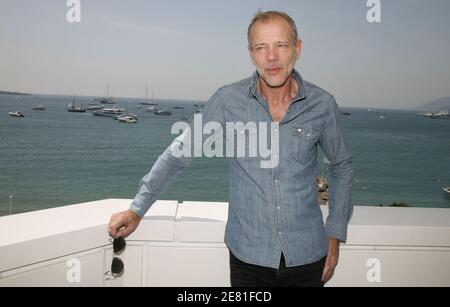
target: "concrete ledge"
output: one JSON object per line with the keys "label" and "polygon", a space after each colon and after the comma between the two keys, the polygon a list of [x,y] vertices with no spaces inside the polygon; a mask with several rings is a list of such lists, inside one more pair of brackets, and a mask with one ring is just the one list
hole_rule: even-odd
{"label": "concrete ledge", "polygon": [[[223,240],[228,213],[228,203],[198,202],[157,201],[144,217],[137,231],[127,238],[129,249],[124,258],[127,262],[128,274],[123,280],[105,281],[101,271],[107,270],[112,258],[111,244],[106,230],[111,214],[128,209],[131,200],[121,199],[107,199],[98,201],[8,216],[0,217],[0,285],[29,284],[41,280],[43,272],[48,272],[48,284],[59,284],[65,280],[66,260],[76,256],[82,259],[85,272],[91,275],[86,285],[228,285],[228,252]],[[355,207],[349,226],[347,243],[342,245],[340,261],[335,276],[329,285],[370,285],[367,276],[371,260],[379,261],[383,269],[382,285],[439,285],[450,286],[450,209],[417,208]],[[205,267],[205,263],[209,266],[203,274],[193,275],[193,268]],[[167,272],[158,269],[162,263],[173,268]],[[328,212],[328,207],[321,207],[325,221]]]}

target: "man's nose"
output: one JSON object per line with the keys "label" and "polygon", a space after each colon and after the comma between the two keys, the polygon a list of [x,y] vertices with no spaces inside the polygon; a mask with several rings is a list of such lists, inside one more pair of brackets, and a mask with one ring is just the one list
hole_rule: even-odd
{"label": "man's nose", "polygon": [[266,55],[266,60],[271,62],[274,61],[278,60],[278,54],[275,48],[273,47],[268,47]]}

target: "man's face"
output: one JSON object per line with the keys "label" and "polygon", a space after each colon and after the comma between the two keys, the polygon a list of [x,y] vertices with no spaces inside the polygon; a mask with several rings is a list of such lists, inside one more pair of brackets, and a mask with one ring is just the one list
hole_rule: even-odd
{"label": "man's face", "polygon": [[283,19],[279,18],[275,18],[264,22],[258,22],[254,24],[250,34],[250,43],[249,50],[252,61],[263,81],[270,87],[279,87],[285,84],[292,72],[294,68],[296,60],[299,58],[301,49],[301,41],[292,42],[291,31],[289,23]]}

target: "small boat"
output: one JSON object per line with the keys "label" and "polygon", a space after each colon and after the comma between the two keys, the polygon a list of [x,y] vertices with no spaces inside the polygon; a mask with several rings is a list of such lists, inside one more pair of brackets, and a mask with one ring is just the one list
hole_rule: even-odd
{"label": "small boat", "polygon": [[149,107],[144,110],[147,112],[151,112],[155,113],[157,111],[156,107],[152,106]]}
{"label": "small boat", "polygon": [[172,113],[170,111],[166,110],[159,110],[161,111],[156,111],[155,114],[158,115],[172,115]]}
{"label": "small boat", "polygon": [[68,113],[69,112],[73,112],[82,113],[86,112],[86,109],[85,109],[81,107],[75,107],[71,104],[69,104],[67,108]]}
{"label": "small boat", "polygon": [[449,194],[450,194],[450,186],[446,187],[444,187],[443,190]]}
{"label": "small boat", "polygon": [[198,107],[202,107],[205,105],[202,103],[197,103],[195,104],[194,105],[194,106]]}
{"label": "small boat", "polygon": [[13,117],[24,117],[24,114],[23,113],[19,111],[14,111],[16,112],[9,112],[8,114]]}
{"label": "small boat", "polygon": [[175,106],[172,108],[177,109],[184,109],[184,107],[182,106]]}
{"label": "small boat", "polygon": [[75,104],[76,96],[74,96],[73,101],[72,103],[67,106],[67,111],[70,112],[75,112],[82,113],[86,112],[86,109],[82,107],[84,106],[82,104],[81,107],[75,107]]}
{"label": "small boat", "polygon": [[38,105],[34,107],[32,107],[32,110],[43,111],[47,110],[46,109],[43,105]]}
{"label": "small boat", "polygon": [[137,123],[137,119],[131,116],[123,116],[116,119],[120,122],[129,123]]}
{"label": "small boat", "polygon": [[449,112],[446,110],[442,110],[436,113],[427,113],[427,115],[423,115],[426,117],[436,119],[436,118],[441,119],[449,119],[450,117]]}
{"label": "small boat", "polygon": [[125,113],[114,117],[115,119],[120,120],[121,118],[130,117],[136,120],[138,120],[138,119],[137,115],[130,113]]}

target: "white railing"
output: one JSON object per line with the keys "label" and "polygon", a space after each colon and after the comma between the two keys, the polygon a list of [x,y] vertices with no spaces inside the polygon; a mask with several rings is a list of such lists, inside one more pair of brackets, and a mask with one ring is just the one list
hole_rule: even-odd
{"label": "white railing", "polygon": [[[113,254],[106,227],[112,213],[129,208],[130,200],[107,199],[98,201],[32,212],[0,217],[0,286],[213,286],[229,286],[228,250],[223,241],[228,207],[228,203],[160,201],[156,202],[145,216],[136,232],[127,238],[127,249],[119,256],[125,264],[124,274],[115,280],[104,274],[109,270]],[[329,286],[450,286],[450,209],[355,207],[349,227],[347,243],[341,246],[339,265]],[[328,208],[322,207],[325,218]]]}

